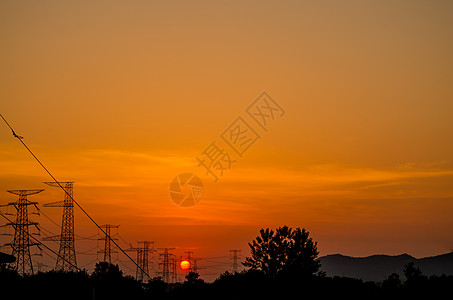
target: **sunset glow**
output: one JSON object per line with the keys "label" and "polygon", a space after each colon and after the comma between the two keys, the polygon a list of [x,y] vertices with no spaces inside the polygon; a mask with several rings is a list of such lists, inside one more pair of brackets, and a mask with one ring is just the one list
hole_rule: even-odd
{"label": "sunset glow", "polygon": [[[453,251],[453,7],[450,1],[346,1],[311,2],[307,1],[243,1],[223,2],[201,1],[136,1],[132,6],[120,1],[78,2],[28,2],[28,6],[4,0],[0,5],[0,65],[0,112],[59,181],[74,181],[74,198],[100,224],[119,224],[116,240],[125,249],[135,249],[140,241],[155,241],[155,249],[171,247],[177,261],[190,249],[200,260],[200,276],[213,280],[218,273],[231,268],[230,249],[241,249],[242,261],[249,253],[248,244],[262,228],[282,226],[305,227],[317,242],[321,256],[336,253],[355,256],[408,253],[418,258]],[[42,184],[52,180],[2,122],[0,126],[0,205],[18,200],[5,190],[24,189],[46,189],[29,198],[41,204],[64,200],[62,191]],[[76,206],[75,217],[76,248],[83,253],[92,249],[92,254],[81,254],[77,261],[91,271],[103,248],[98,228]],[[246,110],[265,92],[280,107],[264,127]],[[210,147],[219,145],[224,168],[217,180],[202,166]],[[48,236],[60,234],[58,227],[44,216],[33,216]],[[46,216],[60,224],[62,209],[43,207]],[[250,136],[238,138],[230,129],[239,130],[242,120],[251,127]],[[154,254],[156,272],[163,252],[159,249]],[[126,262],[125,273],[135,275],[135,266]],[[242,147],[237,152],[226,141],[229,137]],[[116,264],[128,259],[118,250]],[[187,260],[180,263],[182,271],[191,268]],[[1,245],[10,242],[10,237],[0,236]],[[55,262],[42,258],[43,265],[53,266]],[[58,250],[59,243],[49,245]]]}

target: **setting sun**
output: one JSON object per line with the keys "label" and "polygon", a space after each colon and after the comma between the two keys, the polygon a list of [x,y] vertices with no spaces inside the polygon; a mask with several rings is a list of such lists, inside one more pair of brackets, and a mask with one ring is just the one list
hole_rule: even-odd
{"label": "setting sun", "polygon": [[189,261],[187,260],[183,260],[182,262],[181,260],[180,267],[181,269],[185,271],[189,269],[190,269],[191,265]]}

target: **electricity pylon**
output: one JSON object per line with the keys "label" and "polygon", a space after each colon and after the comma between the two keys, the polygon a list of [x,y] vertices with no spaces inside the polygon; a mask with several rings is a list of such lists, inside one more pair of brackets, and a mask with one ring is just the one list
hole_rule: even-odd
{"label": "electricity pylon", "polygon": [[175,249],[176,248],[157,248],[160,250],[164,250],[162,251],[164,252],[159,255],[162,257],[162,263],[160,263],[162,266],[162,278],[164,282],[169,283],[172,281],[176,281],[176,261],[173,257],[174,255],[168,252]]}
{"label": "electricity pylon", "polygon": [[171,271],[170,273],[171,281],[175,283],[177,282],[177,260],[175,256],[176,255],[172,255],[172,257],[170,259],[170,263]]}
{"label": "electricity pylon", "polygon": [[125,251],[135,251],[137,254],[136,280],[141,281],[143,281],[145,276],[149,279],[151,278],[145,274],[149,274],[149,255],[156,251],[152,246],[150,249],[150,245],[154,245],[154,241],[139,241],[138,243],[144,245],[141,247],[132,247],[132,245]]}
{"label": "electricity pylon", "polygon": [[97,239],[100,240],[104,240],[104,250],[101,250],[97,252],[99,253],[103,253],[104,257],[103,261],[105,262],[109,262],[111,265],[111,253],[117,253],[117,251],[112,249],[112,245],[111,241],[114,240],[118,240],[111,237],[111,228],[118,228],[119,226],[120,225],[115,225],[107,224],[105,225],[100,225],[101,228],[104,228],[105,233],[105,237]]}
{"label": "electricity pylon", "polygon": [[35,226],[39,231],[38,223],[29,221],[28,205],[34,205],[37,209],[37,202],[30,202],[27,198],[27,196],[39,193],[45,190],[42,189],[37,189],[33,190],[8,190],[7,192],[18,195],[20,196],[18,201],[8,203],[7,205],[13,205],[17,211],[16,220],[5,224],[12,226],[15,230],[13,242],[6,244],[12,247],[12,255],[16,257],[16,259],[14,267],[20,275],[28,274],[33,274],[33,266],[31,258],[30,249],[31,246],[39,245],[39,243],[30,242],[30,235],[29,226]]}
{"label": "electricity pylon", "polygon": [[187,257],[186,255],[187,262],[188,260],[190,264],[190,268],[186,270],[186,274],[190,272],[191,271],[197,272],[194,270],[194,266],[195,266],[192,254],[194,254],[194,252],[192,251],[186,251],[183,253],[186,253]]}
{"label": "electricity pylon", "polygon": [[193,260],[193,265],[191,266],[191,270],[196,273],[198,273],[198,270],[202,269],[206,269],[206,267],[199,267],[198,265],[198,261],[204,259],[202,258],[194,257]]}
{"label": "electricity pylon", "polygon": [[145,274],[149,274],[149,256],[150,252],[152,253],[155,251],[153,247],[151,249],[150,246],[154,244],[154,241],[139,241],[138,244],[143,244],[143,248],[140,248],[141,256],[141,261],[137,262],[140,267],[139,269],[137,266],[137,275],[136,273],[137,280],[143,281],[144,277]]}
{"label": "electricity pylon", "polygon": [[[63,186],[65,191],[64,200],[62,201],[55,202],[44,204],[45,207],[63,207],[61,234],[58,236],[60,241],[59,254],[56,261],[55,269],[59,271],[75,271],[77,268],[74,232],[74,214],[73,191],[73,186],[74,182],[60,182],[61,186]],[[61,187],[57,182],[43,182],[46,184],[53,187]]]}
{"label": "electricity pylon", "polygon": [[202,259],[203,258],[195,257],[193,254],[195,253],[192,251],[187,251],[183,252],[186,253],[186,258],[189,262],[190,263],[190,267],[187,271],[186,269],[186,274],[189,272],[193,272],[198,273],[198,270],[201,269],[206,269],[204,268],[198,267],[198,261]]}
{"label": "electricity pylon", "polygon": [[233,256],[229,258],[232,260],[232,270],[233,272],[237,272],[238,270],[238,257],[239,259],[238,253],[242,252],[240,251],[242,250],[228,250],[230,251],[230,255],[232,255]]}
{"label": "electricity pylon", "polygon": [[183,252],[187,254],[187,260],[188,260],[191,265],[192,263],[192,254],[194,254],[194,252],[192,251],[185,251]]}

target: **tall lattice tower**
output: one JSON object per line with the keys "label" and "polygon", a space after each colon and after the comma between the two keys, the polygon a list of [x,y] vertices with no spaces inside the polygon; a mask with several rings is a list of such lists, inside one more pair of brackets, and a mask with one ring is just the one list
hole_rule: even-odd
{"label": "tall lattice tower", "polygon": [[154,244],[154,241],[139,241],[138,243],[143,245],[143,247],[139,248],[141,253],[141,258],[140,262],[139,259],[137,262],[141,269],[140,270],[137,266],[137,272],[136,274],[137,280],[143,281],[145,275],[150,273],[149,272],[149,255],[153,253],[155,251],[153,247],[149,248],[151,247],[149,246]]}
{"label": "tall lattice tower", "polygon": [[35,245],[39,245],[38,243],[30,242],[30,235],[29,226],[35,226],[39,231],[38,223],[30,221],[29,218],[28,206],[33,204],[36,208],[37,202],[30,202],[27,198],[27,196],[39,193],[43,191],[43,189],[37,189],[33,190],[8,190],[9,193],[19,195],[19,201],[8,203],[8,205],[13,205],[17,211],[16,220],[6,224],[12,226],[15,230],[13,242],[6,244],[12,246],[12,255],[16,257],[16,259],[14,267],[20,275],[29,274],[33,274],[33,266],[31,258],[30,247]]}
{"label": "tall lattice tower", "polygon": [[175,256],[176,255],[172,255],[172,257],[170,259],[170,270],[171,270],[170,274],[171,282],[177,282],[177,260]]}
{"label": "tall lattice tower", "polygon": [[189,261],[190,264],[190,268],[186,270],[186,274],[191,271],[193,271],[194,263],[192,254],[194,254],[194,252],[192,251],[186,251],[184,252],[186,255],[186,260]]}
{"label": "tall lattice tower", "polygon": [[[61,228],[61,233],[59,237],[60,242],[59,253],[58,257],[57,257],[55,269],[59,271],[75,271],[77,267],[75,247],[74,228],[74,214],[73,191],[73,186],[74,182],[60,182],[61,186],[63,186],[65,191],[64,200],[45,204],[44,207],[63,207],[62,223]],[[53,187],[59,187],[60,185],[55,182],[43,182],[46,184]]]}
{"label": "tall lattice tower", "polygon": [[185,254],[186,252],[186,258],[189,262],[191,264],[194,262],[192,261],[194,252],[192,251],[184,251]]}
{"label": "tall lattice tower", "polygon": [[162,259],[162,263],[160,263],[162,266],[162,278],[164,282],[169,283],[173,281],[175,279],[176,273],[174,269],[173,264],[175,264],[175,259],[173,258],[173,254],[169,253],[169,251],[176,249],[174,248],[157,248],[164,251],[160,255]]}
{"label": "tall lattice tower", "polygon": [[104,255],[103,261],[111,263],[111,254],[113,253],[117,253],[117,252],[112,245],[112,240],[118,240],[111,237],[111,229],[114,228],[114,229],[119,227],[119,225],[115,225],[107,224],[105,225],[100,225],[100,227],[104,229],[105,235],[104,237],[97,239],[99,240],[103,240],[104,242],[104,249],[97,252],[99,253],[103,253]]}
{"label": "tall lattice tower", "polygon": [[238,254],[242,251],[240,250],[230,250],[230,258],[232,261],[232,270],[233,272],[237,272],[238,270],[238,261],[239,257]]}
{"label": "tall lattice tower", "polygon": [[202,258],[197,257],[193,257],[193,264],[191,264],[191,270],[196,273],[198,273],[198,270],[203,269],[207,269],[204,267],[199,267],[198,264],[199,260],[202,260]]}
{"label": "tall lattice tower", "polygon": [[149,274],[149,256],[155,252],[154,248],[149,246],[154,245],[154,241],[139,241],[138,243],[144,245],[141,247],[131,247],[125,251],[135,251],[137,254],[136,280],[141,281],[145,280],[145,276],[149,278],[150,277],[145,274]]}

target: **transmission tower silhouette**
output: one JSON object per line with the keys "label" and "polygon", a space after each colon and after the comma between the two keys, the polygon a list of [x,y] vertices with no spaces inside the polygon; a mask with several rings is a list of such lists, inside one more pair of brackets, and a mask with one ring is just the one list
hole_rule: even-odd
{"label": "transmission tower silhouette", "polygon": [[176,281],[177,283],[177,260],[175,256],[173,255],[170,259],[171,274],[170,272],[171,281],[175,283]]}
{"label": "transmission tower silhouette", "polygon": [[194,252],[192,251],[186,251],[183,253],[186,253],[186,260],[189,261],[190,265],[190,268],[185,271],[186,273],[186,274],[191,271],[197,272],[198,269],[196,265],[196,260],[193,256]]}
{"label": "transmission tower silhouette", "polygon": [[12,255],[16,257],[16,260],[13,266],[16,271],[21,275],[28,274],[33,274],[33,266],[31,258],[30,247],[32,246],[39,245],[39,243],[30,242],[30,235],[29,226],[35,226],[39,231],[38,223],[29,221],[28,205],[33,205],[37,208],[37,202],[30,202],[27,198],[27,196],[39,193],[45,190],[42,189],[36,189],[32,190],[8,190],[7,192],[20,196],[19,197],[18,201],[8,203],[7,205],[13,205],[17,212],[15,221],[5,224],[13,227],[15,231],[13,243],[5,244],[12,247]]}
{"label": "transmission tower silhouette", "polygon": [[193,259],[193,263],[191,263],[191,269],[190,267],[191,271],[192,271],[196,273],[198,273],[198,268],[199,270],[198,263],[199,258],[194,257]]}
{"label": "transmission tower silhouette", "polygon": [[230,259],[232,262],[231,267],[233,272],[237,272],[238,270],[238,260],[239,256],[238,255],[241,251],[242,250],[238,250],[234,249],[235,250],[229,250],[230,252]]}
{"label": "transmission tower silhouette", "polygon": [[99,253],[103,253],[104,255],[103,261],[111,264],[111,253],[117,253],[117,251],[113,249],[112,244],[112,240],[117,240],[116,238],[114,239],[111,236],[111,230],[112,228],[116,229],[120,226],[118,225],[104,224],[106,225],[100,225],[100,227],[104,229],[105,235],[104,237],[97,239],[99,240],[103,240],[104,242],[104,249],[97,252]]}
{"label": "transmission tower silhouette", "polygon": [[156,242],[152,241],[139,241],[138,243],[144,245],[141,247],[132,247],[132,244],[131,247],[126,251],[135,251],[137,254],[136,280],[140,281],[144,281],[145,276],[149,279],[149,278],[150,277],[145,274],[149,274],[149,258],[150,254],[152,254],[156,251],[152,246],[150,249],[150,245],[152,245]]}
{"label": "transmission tower silhouette", "polygon": [[175,249],[176,248],[174,248],[157,248],[164,251],[160,255],[162,262],[159,264],[162,265],[162,277],[163,281],[167,283],[174,282],[176,281],[176,259],[175,259],[173,254],[168,252]]}
{"label": "transmission tower silhouette", "polygon": [[187,261],[189,261],[190,265],[190,267],[187,271],[186,269],[186,273],[190,270],[192,269],[193,265],[193,258],[192,254],[194,254],[194,252],[192,251],[184,251],[185,254],[186,252]]}
{"label": "transmission tower silhouette", "polygon": [[[59,182],[64,187],[65,191],[64,200],[62,201],[55,202],[44,204],[45,207],[63,207],[61,233],[58,237],[60,242],[59,250],[55,268],[58,271],[75,271],[77,268],[74,232],[74,214],[73,191],[73,186],[74,182]],[[60,187],[56,182],[43,182],[46,184],[53,187]]]}

